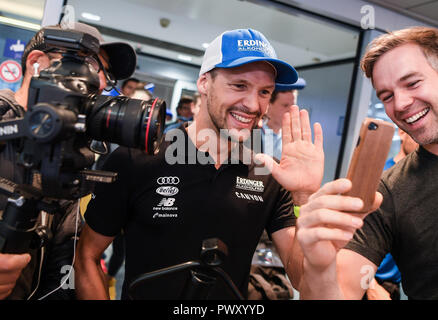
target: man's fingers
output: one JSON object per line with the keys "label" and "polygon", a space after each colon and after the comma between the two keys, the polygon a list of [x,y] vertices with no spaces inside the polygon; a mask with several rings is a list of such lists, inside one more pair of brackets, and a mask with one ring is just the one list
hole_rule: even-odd
{"label": "man's fingers", "polygon": [[369,212],[373,212],[379,208],[383,200],[383,196],[380,192],[376,192],[375,198],[372,208],[373,209]]}
{"label": "man's fingers", "polygon": [[300,119],[301,123],[302,137],[303,141],[311,142],[312,138],[311,128],[309,116],[307,110],[303,109],[301,110],[300,111]]}
{"label": "man's fingers", "polygon": [[352,239],[353,233],[345,230],[333,228],[318,227],[320,228],[299,229],[297,233],[297,238],[302,246],[308,246],[316,243],[320,241],[348,241]]}
{"label": "man's fingers", "polygon": [[290,111],[291,117],[291,127],[292,137],[293,141],[297,141],[301,140],[302,133],[301,131],[301,127],[300,114],[299,107],[295,105],[291,106],[291,113]]}
{"label": "man's fingers", "polygon": [[20,275],[22,270],[29,262],[31,258],[29,254],[0,254],[0,299],[3,299],[9,296],[15,286],[17,280]]}
{"label": "man's fingers", "polygon": [[2,300],[6,298],[11,294],[14,287],[15,287],[15,282],[14,285],[0,285],[0,300]]}
{"label": "man's fingers", "polygon": [[336,228],[347,229],[344,231],[349,231],[354,230],[359,228],[363,226],[363,221],[361,218],[353,216],[349,214],[333,210],[323,208],[314,211],[310,214],[306,215],[306,214],[301,215],[297,222],[298,229],[303,228],[310,228],[320,226],[328,226]]}
{"label": "man's fingers", "polygon": [[359,198],[347,196],[339,195],[322,195],[309,202],[306,206],[306,211],[316,210],[321,209],[327,209],[340,211],[347,212],[356,212],[360,210],[363,206],[363,201]]}
{"label": "man's fingers", "polygon": [[278,163],[270,156],[266,154],[260,153],[254,156],[256,163],[265,166],[268,170],[274,177],[275,179],[274,172],[275,170],[276,172],[276,168],[278,165]]}
{"label": "man's fingers", "polygon": [[319,197],[323,195],[332,195],[341,194],[346,192],[350,190],[352,186],[352,184],[350,180],[343,178],[326,183],[317,192],[313,194],[309,200]]}
{"label": "man's fingers", "polygon": [[314,144],[317,148],[322,149],[323,149],[323,132],[320,123],[316,122],[314,125]]}
{"label": "man's fingers", "polygon": [[25,253],[27,254],[0,254],[0,272],[6,272],[19,271],[23,269],[30,261],[31,258],[29,254]]}

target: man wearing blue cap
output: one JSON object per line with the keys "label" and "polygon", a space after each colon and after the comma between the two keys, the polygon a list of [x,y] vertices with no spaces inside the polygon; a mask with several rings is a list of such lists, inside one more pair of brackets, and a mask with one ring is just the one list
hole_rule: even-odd
{"label": "man wearing blue cap", "polygon": [[[193,260],[199,260],[203,239],[218,238],[224,242],[229,251],[221,266],[244,296],[247,297],[248,279],[252,257],[262,232],[265,228],[276,246],[290,278],[294,276],[289,267],[293,258],[295,222],[294,207],[306,202],[309,195],[319,188],[323,174],[322,130],[319,124],[314,125],[315,143],[311,142],[311,130],[307,112],[295,106],[285,115],[283,125],[283,155],[279,164],[267,155],[259,154],[248,163],[241,156],[248,151],[244,144],[267,109],[271,95],[278,84],[286,85],[296,82],[298,76],[294,68],[277,58],[274,50],[265,37],[257,31],[248,28],[225,32],[216,38],[206,50],[197,84],[201,99],[200,110],[193,123],[168,132],[158,154],[151,156],[122,147],[115,151],[107,161],[104,170],[118,171],[118,180],[112,184],[98,185],[85,215],[86,222],[78,248],[77,262],[75,266],[78,296],[83,299],[108,299],[98,258],[122,228],[125,232],[127,250],[125,276],[122,298],[161,299],[180,299],[188,295],[193,287],[185,285],[190,274],[186,272],[164,276],[136,287],[135,291],[129,292],[129,284],[142,274]],[[211,299],[229,299],[234,297],[223,281],[219,280],[202,296]],[[257,174],[261,161],[271,170],[272,174]],[[238,150],[238,159],[233,158],[233,150]],[[176,158],[183,160],[175,163]]]}
{"label": "man wearing blue cap", "polygon": [[303,78],[299,78],[296,83],[289,85],[277,86],[271,97],[267,113],[261,128],[262,144],[262,152],[271,156],[277,159],[281,159],[282,147],[282,140],[281,136],[282,120],[285,113],[289,111],[291,105],[297,105],[298,90],[302,89],[306,86],[306,82]]}

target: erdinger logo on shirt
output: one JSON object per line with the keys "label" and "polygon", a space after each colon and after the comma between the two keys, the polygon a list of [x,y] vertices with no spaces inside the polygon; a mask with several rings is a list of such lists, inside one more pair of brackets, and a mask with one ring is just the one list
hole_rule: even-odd
{"label": "erdinger logo on shirt", "polygon": [[237,176],[236,179],[236,188],[251,191],[260,192],[264,192],[264,188],[263,181],[247,179],[248,178],[242,178]]}
{"label": "erdinger logo on shirt", "polygon": [[[236,180],[236,189],[240,189],[254,192],[258,192],[263,193],[264,191],[264,186],[263,181],[255,180],[239,177],[237,175]],[[236,197],[240,199],[253,200],[251,201],[263,202],[263,200],[262,196],[258,195],[245,193],[241,192],[235,192]]]}

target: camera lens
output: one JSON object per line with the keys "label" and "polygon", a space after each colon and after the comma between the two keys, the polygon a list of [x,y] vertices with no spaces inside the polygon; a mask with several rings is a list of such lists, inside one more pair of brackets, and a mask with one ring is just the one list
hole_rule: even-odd
{"label": "camera lens", "polygon": [[88,108],[87,117],[87,134],[92,138],[96,140],[116,143],[127,147],[140,148],[150,154],[158,153],[158,148],[163,132],[164,127],[166,106],[164,101],[158,98],[149,100],[148,101],[128,98],[121,96],[117,97],[107,96],[96,96],[91,102]]}
{"label": "camera lens", "polygon": [[372,122],[371,122],[368,127],[369,130],[377,130],[378,126],[376,123]]}

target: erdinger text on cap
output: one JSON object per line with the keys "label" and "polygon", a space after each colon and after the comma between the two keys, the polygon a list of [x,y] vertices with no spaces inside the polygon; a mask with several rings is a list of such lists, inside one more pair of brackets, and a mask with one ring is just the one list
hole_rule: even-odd
{"label": "erdinger text on cap", "polygon": [[204,55],[203,61],[200,72],[201,75],[215,68],[231,68],[257,61],[268,61],[277,71],[275,82],[276,80],[276,85],[290,85],[294,83],[298,80],[298,74],[294,68],[287,63],[278,59],[274,49],[262,33],[252,29],[236,29],[238,30],[227,31],[223,33],[211,42]]}

